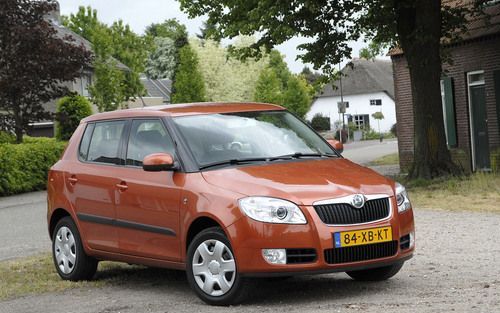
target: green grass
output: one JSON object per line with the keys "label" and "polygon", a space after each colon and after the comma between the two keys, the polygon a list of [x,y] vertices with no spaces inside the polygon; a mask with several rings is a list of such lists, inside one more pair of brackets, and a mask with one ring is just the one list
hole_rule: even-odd
{"label": "green grass", "polygon": [[15,298],[27,295],[61,291],[77,288],[97,288],[110,285],[117,285],[128,282],[131,275],[136,276],[148,269],[138,266],[132,266],[120,263],[112,262],[100,262],[98,272],[95,280],[90,281],[74,282],[62,280],[56,272],[51,256],[46,254],[36,256],[9,261],[0,262],[0,300]]}
{"label": "green grass", "polygon": [[414,207],[419,208],[427,208],[464,211],[464,210],[487,212],[500,212],[500,175],[492,173],[477,173],[467,177],[441,179],[437,180],[416,180],[405,182],[409,192],[410,198]]}
{"label": "green grass", "polygon": [[372,161],[369,165],[373,166],[388,165],[395,165],[399,164],[399,154],[397,153],[393,153],[395,154],[390,154],[377,159]]}

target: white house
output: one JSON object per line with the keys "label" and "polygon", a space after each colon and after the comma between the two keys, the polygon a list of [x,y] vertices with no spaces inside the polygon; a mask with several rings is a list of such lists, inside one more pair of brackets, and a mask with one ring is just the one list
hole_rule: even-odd
{"label": "white house", "polygon": [[[387,133],[396,122],[393,75],[392,64],[390,60],[379,60],[353,59],[351,63],[345,66],[342,70],[343,75],[341,80],[342,86],[343,101],[346,102],[345,123],[352,122],[360,129],[366,129],[370,127],[378,132],[378,121],[373,118],[372,114],[376,112],[382,112],[385,118],[380,121],[380,130]],[[341,102],[340,89],[340,81],[338,80],[331,84],[327,84],[314,101],[309,112],[307,113],[306,118],[310,121],[315,114],[319,113],[330,118],[333,130],[335,124],[342,125],[342,115],[339,114],[338,103]]]}

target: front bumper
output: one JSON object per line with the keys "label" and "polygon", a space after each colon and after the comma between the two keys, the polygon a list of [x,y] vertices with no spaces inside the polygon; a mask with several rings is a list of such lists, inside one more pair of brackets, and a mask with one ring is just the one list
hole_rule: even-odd
{"label": "front bumper", "polygon": [[[401,214],[398,213],[395,199],[391,197],[393,211],[389,219],[361,225],[331,226],[327,225],[321,220],[312,206],[302,206],[301,209],[306,217],[308,223],[304,225],[292,225],[270,224],[255,221],[249,218],[243,218],[226,229],[230,239],[240,273],[245,276],[271,276],[308,274],[349,271],[384,266],[405,261],[412,257],[416,245],[407,248],[400,242],[400,238],[414,232],[414,222],[413,213],[411,209]],[[333,233],[337,232],[357,230],[391,226],[394,244],[398,246],[393,255],[367,260],[332,264],[325,252],[334,249]],[[270,264],[265,261],[262,255],[262,249],[314,249],[317,257],[312,261],[302,263],[284,264]]]}

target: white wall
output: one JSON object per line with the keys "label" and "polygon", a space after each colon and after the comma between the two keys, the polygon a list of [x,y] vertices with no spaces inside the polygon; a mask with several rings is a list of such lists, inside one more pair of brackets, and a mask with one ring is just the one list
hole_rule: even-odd
{"label": "white wall", "polygon": [[[388,132],[392,126],[396,122],[395,103],[385,92],[379,92],[377,93],[354,95],[348,95],[343,97],[345,101],[349,102],[349,108],[346,109],[346,114],[356,115],[361,114],[366,114],[370,115],[370,127],[377,131],[378,131],[378,127],[377,120],[373,119],[371,115],[372,114],[380,110],[384,115],[384,119],[380,121],[380,128],[382,132]],[[333,97],[320,97],[315,100],[306,116],[306,120],[311,120],[315,114],[320,113],[330,118],[332,125],[336,121],[342,119],[339,116],[337,103],[340,102],[340,96]],[[382,106],[374,106],[370,105],[370,99],[382,99]],[[347,124],[347,116],[345,121]]]}

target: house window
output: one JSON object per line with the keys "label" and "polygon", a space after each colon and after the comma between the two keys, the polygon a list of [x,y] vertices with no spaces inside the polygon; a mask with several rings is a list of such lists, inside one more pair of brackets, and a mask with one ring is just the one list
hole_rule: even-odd
{"label": "house window", "polygon": [[380,99],[371,99],[370,101],[370,105],[375,106],[381,106],[382,104],[382,100]]}
{"label": "house window", "polygon": [[443,119],[445,131],[446,139],[448,147],[453,147],[457,145],[456,126],[455,112],[455,108],[453,90],[453,83],[452,78],[448,77],[443,77],[441,80],[441,95],[442,101]]}
{"label": "house window", "polygon": [[90,94],[88,88],[91,84],[91,76],[88,74],[83,74],[81,78],[81,89],[80,91],[82,95],[86,97],[90,97]]}
{"label": "house window", "polygon": [[352,120],[355,125],[358,129],[369,129],[369,115],[367,114],[363,114],[365,115],[354,115],[352,116]]}

